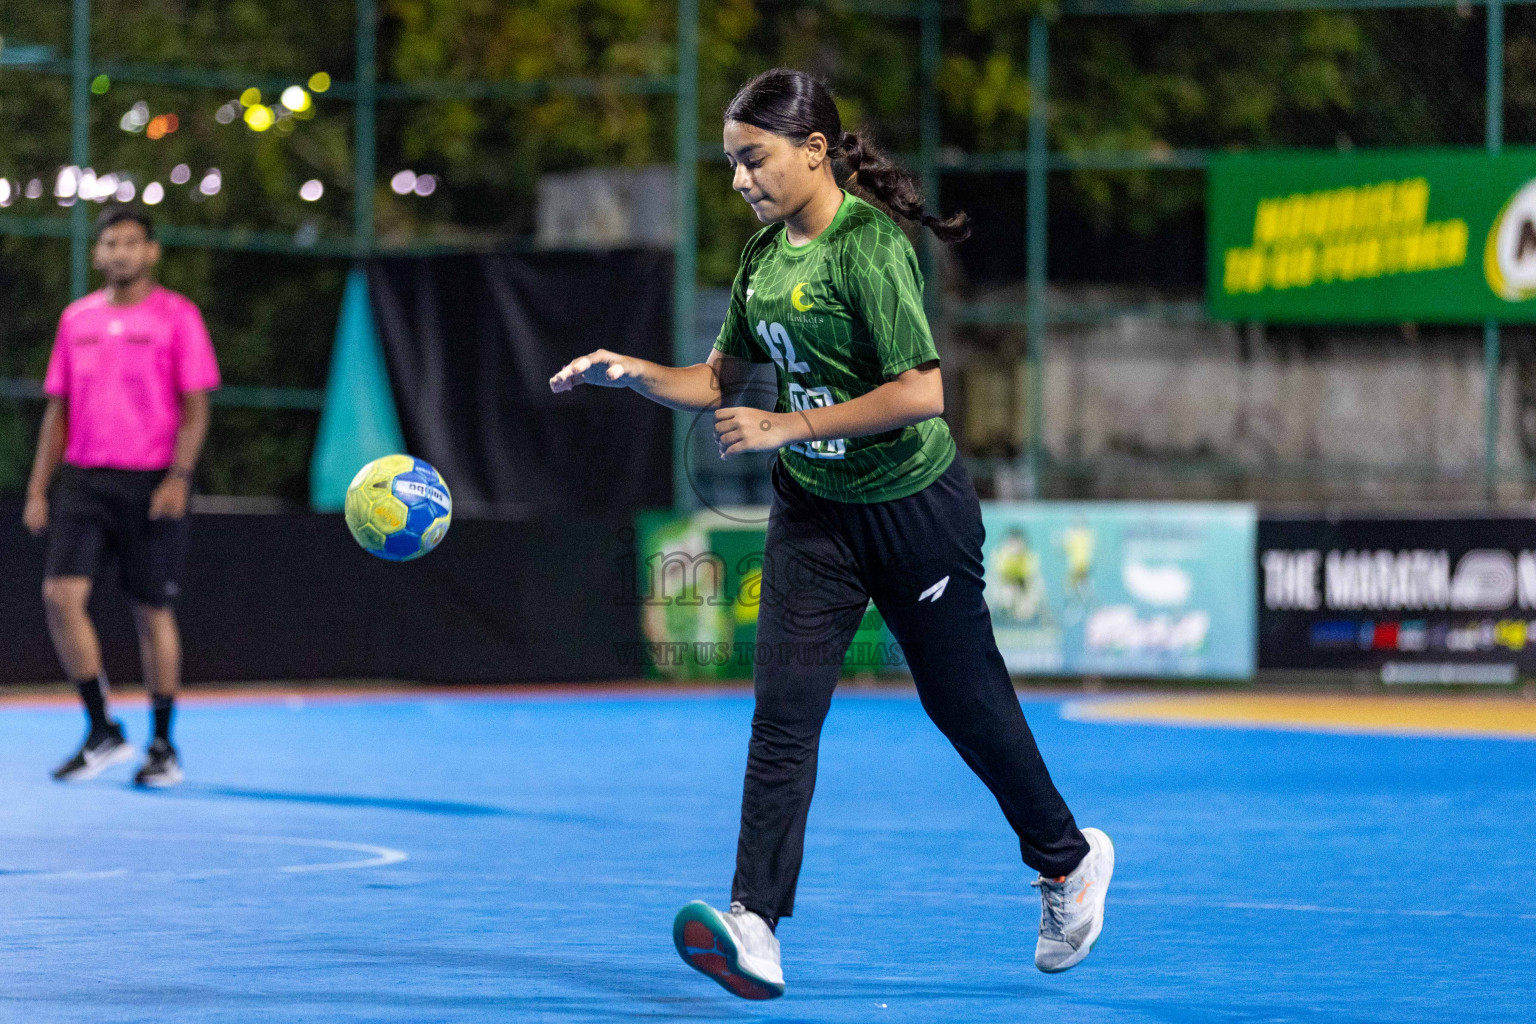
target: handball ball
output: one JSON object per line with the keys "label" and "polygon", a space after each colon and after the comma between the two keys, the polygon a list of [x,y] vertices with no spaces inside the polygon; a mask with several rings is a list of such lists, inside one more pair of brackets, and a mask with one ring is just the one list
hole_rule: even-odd
{"label": "handball ball", "polygon": [[345,501],[345,520],[354,538],[369,553],[388,561],[407,561],[428,553],[440,543],[450,526],[452,503],[449,489],[436,470],[425,461],[406,455],[384,456],[362,467],[349,485]]}

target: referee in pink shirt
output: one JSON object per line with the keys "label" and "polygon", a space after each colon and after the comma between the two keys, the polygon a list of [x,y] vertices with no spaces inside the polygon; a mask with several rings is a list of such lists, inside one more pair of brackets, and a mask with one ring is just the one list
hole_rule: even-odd
{"label": "referee in pink shirt", "polygon": [[96,573],[114,563],[132,605],[146,683],[153,706],[153,737],[134,782],[147,786],[173,786],[184,777],[170,736],[173,705],[180,681],[181,645],[174,609],[187,547],[187,510],[191,476],[210,422],[208,392],[221,384],[217,364],[202,316],[190,300],[157,284],[152,276],[160,254],[149,216],[127,207],[107,209],[97,221],[93,260],[107,286],[69,305],[62,315],[44,384],[48,400],[27,493],[24,522],[33,535],[49,534],[43,595],[51,637],[62,666],[77,688],[89,718],[89,733],[78,751],[52,773],[59,780],[85,780],[133,756],[120,724],[108,714],[108,683],[87,605]]}

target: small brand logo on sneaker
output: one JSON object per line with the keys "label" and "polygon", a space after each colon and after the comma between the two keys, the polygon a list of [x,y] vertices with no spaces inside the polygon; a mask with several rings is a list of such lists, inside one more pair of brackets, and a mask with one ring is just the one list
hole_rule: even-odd
{"label": "small brand logo on sneaker", "polygon": [[926,600],[936,603],[939,598],[943,595],[950,579],[949,575],[946,576],[922,592],[918,599],[919,603]]}

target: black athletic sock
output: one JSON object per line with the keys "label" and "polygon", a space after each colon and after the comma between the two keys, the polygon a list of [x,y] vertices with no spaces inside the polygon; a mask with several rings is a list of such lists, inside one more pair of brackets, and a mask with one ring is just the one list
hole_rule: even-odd
{"label": "black athletic sock", "polygon": [[154,739],[170,743],[170,737],[172,718],[174,707],[174,695],[161,695],[155,694],[152,699],[153,719],[153,733]]}
{"label": "black athletic sock", "polygon": [[778,919],[764,914],[749,907],[744,909],[746,909],[760,917],[768,926],[771,932],[776,933],[776,928]]}
{"label": "black athletic sock", "polygon": [[106,697],[108,685],[104,671],[94,678],[76,681],[75,685],[84,705],[92,731],[103,731],[109,728],[109,722],[106,715]]}

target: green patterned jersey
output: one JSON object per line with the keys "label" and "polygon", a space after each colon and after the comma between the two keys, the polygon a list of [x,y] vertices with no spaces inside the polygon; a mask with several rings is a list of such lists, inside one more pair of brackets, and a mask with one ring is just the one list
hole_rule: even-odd
{"label": "green patterned jersey", "polygon": [[[891,380],[905,370],[939,359],[922,305],[922,278],[911,243],[890,216],[847,192],[828,230],[804,245],[790,246],[782,223],[758,231],[744,250],[728,313],[714,348],[728,355],[777,366],[779,413],[850,401]],[[903,428],[862,437],[801,442],[780,450],[780,459],[791,476],[810,492],[834,500],[866,503],[900,498],[921,490],[945,471],[955,455],[955,444],[943,419],[933,418]]]}

